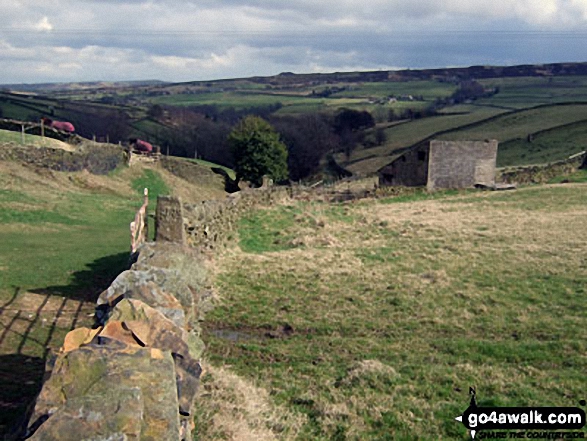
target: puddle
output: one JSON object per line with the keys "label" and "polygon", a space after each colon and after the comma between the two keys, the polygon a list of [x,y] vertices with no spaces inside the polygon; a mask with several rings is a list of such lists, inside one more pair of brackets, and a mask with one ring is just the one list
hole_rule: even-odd
{"label": "puddle", "polygon": [[221,329],[217,330],[211,330],[210,333],[214,336],[222,339],[236,342],[237,341],[249,340],[254,338],[253,335],[238,331],[227,329]]}

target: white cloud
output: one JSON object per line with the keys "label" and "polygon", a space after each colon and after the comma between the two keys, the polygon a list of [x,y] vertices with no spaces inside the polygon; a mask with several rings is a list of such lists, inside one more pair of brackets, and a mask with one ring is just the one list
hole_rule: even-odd
{"label": "white cloud", "polygon": [[34,26],[36,30],[41,31],[49,31],[53,30],[53,26],[49,21],[48,17],[45,16]]}
{"label": "white cloud", "polygon": [[[587,22],[587,0],[364,0],[360,2],[353,0],[248,0],[245,5],[241,0],[162,0],[158,1],[130,0],[54,0],[50,2],[36,0],[0,1],[0,82],[90,79],[131,79],[156,78],[173,81],[254,75],[266,75],[286,71],[325,71],[355,69],[374,69],[395,66],[414,67],[479,63],[505,63],[515,59],[525,62],[571,61],[582,57],[583,35]],[[532,36],[547,30],[568,35],[572,45],[562,38],[546,45],[559,44],[559,48],[541,49],[531,52],[539,44],[523,37],[526,30]],[[508,31],[515,35],[507,45],[502,40]]]}

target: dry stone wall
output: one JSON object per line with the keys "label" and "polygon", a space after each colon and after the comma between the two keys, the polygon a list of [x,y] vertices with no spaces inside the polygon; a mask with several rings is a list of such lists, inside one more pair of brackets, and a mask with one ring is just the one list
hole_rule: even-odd
{"label": "dry stone wall", "polygon": [[26,436],[33,440],[191,440],[194,406],[201,371],[200,360],[204,347],[200,334],[200,323],[210,303],[211,293],[206,287],[206,275],[204,259],[198,251],[178,244],[162,242],[144,244],[138,251],[135,262],[130,269],[120,274],[107,290],[100,295],[96,309],[96,324],[93,329],[79,328],[67,334],[64,344],[52,365],[52,374],[45,383],[35,405]]}
{"label": "dry stone wall", "polygon": [[256,206],[267,206],[285,199],[291,196],[288,188],[275,187],[266,189],[250,189],[230,195],[225,201],[207,201],[197,204],[184,204],[184,225],[187,244],[193,247],[201,247],[212,249],[227,240],[236,227],[239,218]]}
{"label": "dry stone wall", "polygon": [[545,183],[558,176],[571,174],[581,167],[583,162],[587,160],[587,154],[584,153],[565,160],[554,162],[549,164],[512,168],[500,171],[496,179],[500,182],[507,183],[516,183],[520,184],[537,183]]}
{"label": "dry stone wall", "polygon": [[94,147],[79,147],[73,152],[60,149],[22,145],[14,143],[0,143],[0,160],[6,160],[15,161],[53,170],[58,171],[67,171],[72,172],[76,171],[87,170],[91,173],[96,174],[105,174],[113,170],[121,164],[125,163],[126,159],[126,155],[122,148],[113,145],[101,144]]}

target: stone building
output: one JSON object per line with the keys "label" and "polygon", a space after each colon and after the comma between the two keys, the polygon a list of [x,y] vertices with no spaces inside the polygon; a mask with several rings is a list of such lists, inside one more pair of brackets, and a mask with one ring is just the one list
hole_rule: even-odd
{"label": "stone building", "polygon": [[410,150],[379,170],[380,185],[395,186],[427,186],[428,190],[448,188],[468,188],[476,185],[495,186],[495,172],[498,143],[496,140],[480,141],[442,141],[434,140],[427,144],[422,144]]}

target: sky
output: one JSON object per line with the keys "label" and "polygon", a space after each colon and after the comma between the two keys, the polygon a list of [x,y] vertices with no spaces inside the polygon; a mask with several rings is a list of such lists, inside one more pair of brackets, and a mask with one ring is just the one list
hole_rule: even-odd
{"label": "sky", "polygon": [[175,82],[274,75],[283,72],[305,73],[368,70],[385,70],[486,65],[505,65],[587,61],[587,0],[249,0],[245,2],[234,0],[168,0],[154,1],[132,0],[0,0],[0,84],[86,81],[159,80]]}

